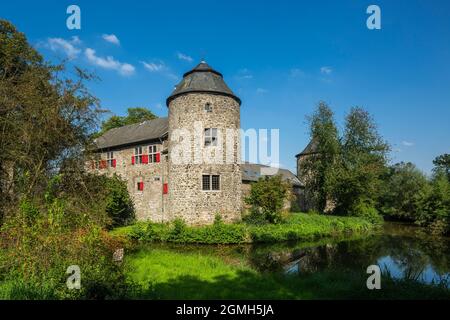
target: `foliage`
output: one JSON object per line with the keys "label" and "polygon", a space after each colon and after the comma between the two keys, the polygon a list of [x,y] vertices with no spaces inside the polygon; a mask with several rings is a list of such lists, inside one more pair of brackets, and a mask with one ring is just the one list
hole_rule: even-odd
{"label": "foliage", "polygon": [[319,211],[324,212],[327,206],[328,200],[333,197],[333,188],[336,178],[335,167],[337,162],[337,158],[340,153],[340,148],[338,130],[334,120],[332,111],[325,102],[319,102],[317,109],[312,116],[308,118],[310,129],[311,142],[314,147],[313,154],[305,156],[300,167],[302,177],[304,177],[305,189],[307,193],[307,197],[312,199],[315,206]]}
{"label": "foliage", "polygon": [[132,200],[129,194],[126,183],[121,178],[116,175],[110,178],[104,177],[103,178],[106,182],[106,209],[105,207],[106,212],[111,219],[111,227],[116,227],[125,225],[133,222],[135,218],[135,214]]}
{"label": "foliage", "polygon": [[309,120],[311,140],[315,147],[314,154],[306,156],[301,165],[301,175],[305,183],[306,194],[313,196],[315,207],[320,212],[332,210],[336,213],[342,215],[358,215],[357,209],[364,209],[363,216],[368,214],[377,220],[373,207],[380,194],[382,177],[385,172],[387,157],[389,146],[379,135],[375,124],[368,112],[358,107],[352,108],[346,117],[344,131],[341,137],[333,118],[333,113],[325,103],[321,102],[312,116]]}
{"label": "foliage", "polygon": [[266,221],[270,223],[279,223],[282,219],[281,212],[284,206],[286,199],[288,201],[290,185],[286,182],[283,181],[280,175],[274,176],[266,176],[251,184],[251,188],[249,196],[245,200],[247,204],[251,205],[251,215],[260,216],[260,220]]}
{"label": "foliage", "polygon": [[86,90],[85,81],[94,78],[76,67],[75,74],[69,78],[63,77],[64,65],[51,65],[43,60],[42,56],[28,43],[24,34],[18,32],[12,24],[4,20],[0,20],[0,124],[1,130],[0,151],[0,224],[5,216],[14,214],[21,197],[30,198],[41,197],[51,176],[57,172],[62,173],[70,170],[73,177],[80,171],[72,165],[83,163],[84,151],[90,148],[91,135],[97,128],[98,115],[102,112],[97,99]]}
{"label": "foliage", "polygon": [[444,172],[448,179],[449,181],[450,179],[450,154],[443,154],[437,157],[433,160],[433,164],[435,165],[435,170],[434,168],[435,173],[440,171]]}
{"label": "foliage", "polygon": [[418,170],[414,164],[401,162],[390,167],[384,179],[384,187],[379,204],[379,208],[383,215],[400,219],[412,221],[416,221],[416,216],[419,211],[419,205],[424,189],[428,183],[426,176],[422,172]]}
{"label": "foliage", "polygon": [[[117,239],[110,236],[95,224],[87,221],[82,228],[74,226],[67,225],[65,217],[65,203],[59,199],[52,199],[47,212],[36,213],[36,207],[31,203],[23,201],[19,214],[13,219],[9,219],[1,228],[2,237],[1,241],[2,255],[0,261],[0,280],[3,284],[0,288],[0,295],[5,299],[99,299],[115,297],[120,297],[125,291],[124,280],[120,267],[112,262],[112,255],[115,249],[123,247],[123,243]],[[82,281],[80,290],[69,290],[66,285],[67,276],[66,269],[72,265],[78,265],[81,270]]]}
{"label": "foliage", "polygon": [[117,229],[112,232],[113,235],[129,237],[129,238],[145,242],[164,242],[187,243],[222,244],[232,244],[258,242],[271,242],[293,240],[309,240],[321,237],[329,236],[334,234],[367,232],[373,229],[375,225],[364,219],[349,217],[338,217],[318,215],[297,214],[293,214],[282,223],[276,224],[252,225],[240,223],[241,224],[233,224],[215,223],[212,225],[199,227],[187,226],[183,221],[178,219],[169,224],[143,223],[138,223],[134,225]]}
{"label": "foliage", "polygon": [[382,177],[386,170],[387,154],[389,150],[389,146],[379,135],[375,124],[369,113],[361,108],[356,107],[351,109],[350,113],[346,117],[344,134],[341,140],[341,151],[339,165],[336,166],[337,176],[334,192],[334,200],[336,205],[335,212],[342,214],[346,214],[352,212],[353,216],[358,213],[354,209],[360,207],[363,202],[366,206],[373,206],[379,198],[382,187]]}
{"label": "foliage", "polygon": [[429,226],[435,234],[450,234],[450,183],[443,171],[437,171],[429,184],[421,193],[416,215],[416,222],[421,225]]}
{"label": "foliage", "polygon": [[140,123],[147,120],[152,120],[158,117],[147,108],[139,107],[134,108],[127,108],[127,116],[121,116],[113,115],[107,120],[102,123],[100,132],[95,136],[99,136],[112,129],[132,124]]}
{"label": "foliage", "polygon": [[[112,260],[113,250],[124,245],[119,241],[109,236],[103,229],[123,219],[122,205],[127,202],[123,187],[112,179],[86,173],[85,158],[92,146],[92,135],[96,130],[101,111],[98,100],[87,91],[84,82],[94,78],[79,69],[68,77],[64,76],[65,65],[49,65],[27,41],[24,35],[16,30],[12,24],[0,19],[0,124],[1,128],[0,151],[0,281],[0,295],[4,298],[28,299],[37,298],[104,298],[120,296],[124,282],[120,268]],[[66,288],[66,268],[73,264],[80,265],[82,273],[82,290],[70,290]]]}
{"label": "foliage", "polygon": [[383,221],[383,217],[379,214],[378,210],[374,207],[373,203],[371,202],[360,201],[350,208],[348,213],[349,215],[358,217],[363,218],[369,221],[374,224],[382,224],[384,220]]}

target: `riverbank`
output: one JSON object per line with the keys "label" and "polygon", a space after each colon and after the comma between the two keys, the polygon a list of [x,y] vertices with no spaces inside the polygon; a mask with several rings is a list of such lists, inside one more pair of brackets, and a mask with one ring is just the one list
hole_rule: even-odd
{"label": "riverbank", "polygon": [[180,221],[162,224],[146,222],[147,223],[137,223],[133,225],[115,229],[110,234],[144,242],[162,242],[208,244],[233,244],[273,242],[277,242],[295,240],[303,240],[308,241],[328,236],[335,236],[346,234],[369,233],[375,229],[376,225],[364,219],[353,217],[347,217],[329,216],[314,214],[296,213],[291,215],[282,223],[277,224],[255,225],[251,225],[243,223],[231,224],[226,224],[219,222],[209,226],[203,226],[199,227],[189,226]]}
{"label": "riverbank", "polygon": [[303,275],[289,275],[277,273],[259,272],[247,265],[243,260],[211,253],[189,251],[179,251],[161,248],[142,249],[128,257],[125,265],[126,275],[129,281],[135,284],[135,289],[129,298],[136,299],[450,299],[450,290],[441,287],[428,285],[406,280],[396,280],[386,275],[382,276],[382,290],[368,290],[366,286],[366,273],[336,272],[331,271],[325,272],[310,273]]}

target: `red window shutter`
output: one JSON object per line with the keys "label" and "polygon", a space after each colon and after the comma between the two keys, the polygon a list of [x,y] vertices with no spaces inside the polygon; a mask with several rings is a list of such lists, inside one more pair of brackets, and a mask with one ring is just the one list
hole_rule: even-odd
{"label": "red window shutter", "polygon": [[156,153],[156,162],[159,163],[160,161],[160,153]]}
{"label": "red window shutter", "polygon": [[101,160],[100,164],[100,168],[103,169],[105,169],[107,166],[106,160]]}
{"label": "red window shutter", "polygon": [[168,183],[164,183],[163,186],[163,194],[168,194]]}
{"label": "red window shutter", "polygon": [[148,164],[148,159],[149,161],[148,155],[143,155],[142,158],[142,163],[144,164]]}
{"label": "red window shutter", "polygon": [[136,157],[132,156],[131,161],[132,165],[136,164],[135,163],[135,158]]}
{"label": "red window shutter", "polygon": [[112,162],[112,167],[114,167],[115,169],[116,165],[116,159],[113,159]]}

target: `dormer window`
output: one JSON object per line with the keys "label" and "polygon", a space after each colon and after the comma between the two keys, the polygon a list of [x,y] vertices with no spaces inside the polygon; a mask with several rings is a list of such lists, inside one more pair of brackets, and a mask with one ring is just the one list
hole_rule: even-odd
{"label": "dormer window", "polygon": [[207,146],[217,146],[217,128],[205,128],[204,133],[204,145]]}
{"label": "dormer window", "polygon": [[205,112],[210,113],[212,112],[212,107],[210,103],[206,103],[204,108]]}

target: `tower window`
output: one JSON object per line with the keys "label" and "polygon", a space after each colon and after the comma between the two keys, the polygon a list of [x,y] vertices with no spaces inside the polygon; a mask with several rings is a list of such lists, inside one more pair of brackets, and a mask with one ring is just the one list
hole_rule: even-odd
{"label": "tower window", "polygon": [[220,190],[220,176],[218,175],[203,175],[202,178],[202,190],[205,191],[216,191]]}
{"label": "tower window", "polygon": [[204,145],[207,146],[217,146],[217,128],[205,128],[204,133]]}
{"label": "tower window", "polygon": [[210,103],[206,103],[204,108],[206,112],[210,113],[211,111],[212,113],[212,107]]}

